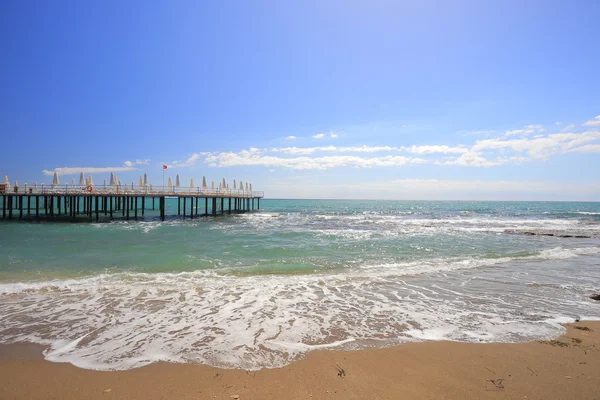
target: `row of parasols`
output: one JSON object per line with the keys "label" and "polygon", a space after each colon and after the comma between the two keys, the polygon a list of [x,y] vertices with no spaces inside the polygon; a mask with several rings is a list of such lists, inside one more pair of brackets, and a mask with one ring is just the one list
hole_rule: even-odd
{"label": "row of parasols", "polygon": [[[252,184],[247,182],[244,184],[241,180],[239,184],[233,178],[232,188],[226,181],[224,177],[220,183],[216,186],[214,181],[211,182],[210,190],[214,191],[218,189],[220,192],[233,190],[252,191]],[[111,172],[109,182],[105,179],[103,183],[103,188],[107,190],[107,186],[118,187],[128,187],[120,182],[116,174]],[[79,179],[79,186],[91,187],[95,187],[92,176],[86,176],[81,171]],[[139,189],[148,188],[152,191],[152,184],[148,185],[147,173],[139,177]],[[167,186],[171,190],[182,187],[179,175],[176,175],[175,184],[169,176]],[[61,183],[58,175],[55,171],[53,178],[52,187],[55,188]],[[203,176],[201,186],[202,190],[209,190],[205,176]],[[10,187],[8,176],[4,176],[4,184],[8,187]],[[194,179],[192,178],[189,185],[189,189],[195,189]],[[71,183],[72,188],[76,186],[76,182],[74,178]],[[38,186],[37,181],[33,186],[33,190],[37,190]],[[14,187],[19,187],[18,181],[15,181]],[[25,192],[29,188],[26,182],[25,187]],[[131,189],[134,190],[134,183],[131,183]]]}

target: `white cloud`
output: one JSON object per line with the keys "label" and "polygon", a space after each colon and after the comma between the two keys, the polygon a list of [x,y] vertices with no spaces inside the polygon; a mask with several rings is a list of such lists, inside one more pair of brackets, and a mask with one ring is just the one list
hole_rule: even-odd
{"label": "white cloud", "polygon": [[589,126],[600,126],[600,114],[593,118],[593,119],[586,122],[582,125]]}
{"label": "white cloud", "polygon": [[285,137],[285,140],[293,140],[297,139],[297,137],[292,135],[290,136]]}
{"label": "white cloud", "polygon": [[600,153],[600,144],[589,144],[583,146],[570,149],[568,152],[576,152],[595,153]]}
{"label": "white cloud", "polygon": [[332,132],[330,134],[331,139],[332,138],[337,138],[338,135],[336,133]]}
{"label": "white cloud", "polygon": [[586,132],[582,133],[566,133],[552,134],[538,138],[528,139],[527,138],[507,140],[497,139],[490,139],[477,141],[471,149],[476,152],[480,152],[486,150],[512,150],[521,153],[526,153],[531,157],[537,159],[545,159],[554,154],[567,152],[571,149],[580,145],[600,139],[600,132]]}
{"label": "white cloud", "polygon": [[570,132],[576,129],[577,126],[574,124],[570,124],[561,129],[561,132]]}
{"label": "white cloud", "polygon": [[535,133],[541,133],[545,131],[544,127],[541,125],[527,125],[523,129],[511,130],[505,132],[506,136],[523,135],[527,135]]}
{"label": "white cloud", "polygon": [[302,154],[307,155],[319,152],[352,153],[396,152],[403,151],[418,154],[432,154],[436,153],[447,154],[460,154],[468,152],[468,148],[462,146],[432,145],[428,145],[405,147],[381,146],[354,146],[338,147],[332,145],[328,146],[303,147],[296,147],[274,148],[268,149],[267,152],[280,152],[286,154]]}
{"label": "white cloud", "polygon": [[322,134],[317,134],[313,136],[312,137],[316,139],[321,139],[325,137],[325,134],[321,133]]}
{"label": "white cloud", "polygon": [[130,166],[124,166],[122,167],[66,167],[56,168],[52,170],[43,170],[44,175],[51,176],[56,172],[60,176],[73,175],[77,175],[82,172],[85,174],[106,173],[110,172],[131,171],[137,170],[137,168]]}
{"label": "white cloud", "polygon": [[270,152],[280,152],[286,154],[305,154],[303,155],[313,154],[319,152],[327,152],[350,153],[356,152],[363,153],[368,153],[386,151],[398,151],[400,148],[387,146],[371,146],[341,147],[331,146],[303,147],[272,148],[265,151]]}
{"label": "white cloud", "polygon": [[461,146],[456,147],[452,147],[445,145],[430,145],[414,146],[409,147],[402,147],[403,150],[413,153],[420,154],[427,154],[440,153],[445,154],[454,153],[458,154],[465,153],[469,150]]}
{"label": "white cloud", "polygon": [[492,161],[487,159],[483,157],[481,152],[473,151],[468,151],[456,159],[444,162],[440,162],[440,164],[451,165],[471,166],[480,167],[487,167],[500,165],[506,162],[504,160],[500,160]]}
{"label": "white cloud", "polygon": [[[408,164],[431,163],[435,165],[453,165],[471,167],[490,167],[508,164],[519,164],[535,160],[544,160],[554,155],[578,152],[583,153],[592,153],[599,152],[600,131],[570,132],[547,134],[541,125],[529,125],[520,130],[507,132],[507,136],[477,140],[471,144],[447,145],[417,145],[396,147],[387,145],[373,146],[340,146],[286,147],[261,149],[252,147],[238,152],[223,152],[213,153],[201,152],[193,154],[184,161],[176,161],[170,164],[170,168],[194,166],[200,159],[212,167],[255,166],[264,166],[271,169],[278,167],[299,170],[320,170],[341,167],[352,167],[365,168],[391,166],[400,166]],[[418,158],[395,155],[400,151],[422,156]],[[314,138],[324,138],[335,133],[319,134]],[[366,157],[371,153],[385,153],[377,157]]]}
{"label": "white cloud", "polygon": [[150,160],[149,159],[139,160],[139,159],[134,162],[130,161],[125,161],[124,164],[125,167],[132,167],[135,165],[148,164]]}
{"label": "white cloud", "polygon": [[289,158],[265,155],[257,149],[252,149],[248,150],[243,150],[237,153],[229,152],[218,153],[207,156],[205,161],[209,166],[218,167],[253,166],[276,167],[280,167],[298,170],[321,170],[340,167],[356,167],[361,168],[384,167],[402,166],[408,164],[417,164],[428,163],[425,159],[391,155],[371,158],[345,155],[341,156],[305,157],[307,156]]}
{"label": "white cloud", "polygon": [[193,154],[185,160],[183,161],[173,161],[172,163],[166,164],[168,168],[178,168],[189,167],[194,166],[199,159],[203,156],[209,155],[211,153],[205,152],[198,152],[200,153],[195,153]]}

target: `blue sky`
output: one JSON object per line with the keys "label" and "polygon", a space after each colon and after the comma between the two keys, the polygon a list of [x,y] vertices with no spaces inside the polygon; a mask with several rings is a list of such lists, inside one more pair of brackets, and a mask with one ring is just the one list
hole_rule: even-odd
{"label": "blue sky", "polygon": [[83,171],[98,183],[115,171],[122,182],[136,182],[145,171],[154,185],[162,182],[161,164],[168,164],[167,176],[196,179],[249,181],[269,197],[319,198],[600,200],[600,90],[598,46],[600,3],[596,1],[319,1],[292,2],[272,1],[223,2],[143,1],[4,1],[0,3],[0,129],[4,142],[0,173],[21,183],[50,182],[55,170],[66,183]]}

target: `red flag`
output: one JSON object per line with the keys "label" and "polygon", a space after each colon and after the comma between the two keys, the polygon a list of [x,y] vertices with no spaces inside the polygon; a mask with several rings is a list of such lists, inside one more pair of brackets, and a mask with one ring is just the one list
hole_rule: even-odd
{"label": "red flag", "polygon": [[163,165],[163,169],[167,169],[168,168],[167,165]]}

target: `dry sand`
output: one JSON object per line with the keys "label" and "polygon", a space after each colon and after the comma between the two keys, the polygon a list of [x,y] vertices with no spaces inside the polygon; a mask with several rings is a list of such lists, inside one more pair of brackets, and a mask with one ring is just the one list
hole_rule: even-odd
{"label": "dry sand", "polygon": [[[106,372],[83,370],[68,364],[45,362],[40,353],[43,347],[23,344],[0,346],[0,399],[218,399],[262,400],[275,399],[565,399],[573,400],[600,399],[600,322],[581,322],[567,326],[567,333],[556,341],[548,343],[536,342],[516,344],[471,344],[447,342],[434,342],[407,344],[391,348],[354,351],[317,351],[285,368],[252,372],[236,370],[224,370],[198,365],[159,363],[128,371]],[[590,330],[581,330],[574,327],[585,327]],[[345,374],[338,372],[341,367]]]}

